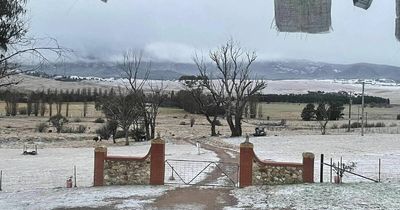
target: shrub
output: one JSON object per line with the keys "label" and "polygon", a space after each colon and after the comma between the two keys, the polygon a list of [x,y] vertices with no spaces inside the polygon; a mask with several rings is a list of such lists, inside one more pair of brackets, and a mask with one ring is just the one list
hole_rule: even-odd
{"label": "shrub", "polygon": [[[96,130],[96,134],[98,134],[101,138],[102,139],[109,139],[113,134],[113,140],[117,138],[117,132],[118,124],[114,121],[108,121],[106,125],[101,126],[100,128]],[[115,141],[114,142],[115,144]]]}
{"label": "shrub", "polygon": [[116,133],[114,138],[116,139],[121,138],[125,138],[125,132],[121,131],[123,130],[118,130]]}
{"label": "shrub", "polygon": [[78,123],[83,121],[79,118],[75,118],[74,120],[73,118],[73,122]]}
{"label": "shrub", "polygon": [[344,123],[346,124],[343,124],[339,127],[342,129],[348,129],[349,126],[348,123]]}
{"label": "shrub", "polygon": [[85,133],[87,129],[87,127],[83,125],[80,125],[75,129],[76,133]]}
{"label": "shrub", "polygon": [[107,125],[103,125],[105,126],[101,126],[100,128],[96,129],[96,134],[98,134],[101,138],[102,139],[109,139],[111,135],[111,134],[109,130]]}
{"label": "shrub", "polygon": [[222,124],[220,120],[216,120],[216,124],[214,125],[218,126],[222,126]]}
{"label": "shrub", "polygon": [[390,127],[397,127],[397,124],[396,123],[392,123],[391,122]]}
{"label": "shrub", "polygon": [[338,127],[338,125],[337,124],[333,124],[331,128],[332,129],[337,129]]}
{"label": "shrub", "polygon": [[139,141],[146,140],[146,134],[144,129],[142,128],[135,128],[137,129],[132,129],[130,133],[130,134],[135,141]]}
{"label": "shrub", "polygon": [[56,128],[58,134],[59,133],[60,133],[64,125],[64,124],[68,123],[68,119],[61,115],[62,114],[59,114],[52,116],[49,120],[54,127]]}
{"label": "shrub", "polygon": [[18,111],[20,115],[27,115],[27,109],[23,107],[19,108],[19,111]]}
{"label": "shrub", "polygon": [[351,124],[351,128],[360,128],[361,127],[361,123],[359,122],[354,122]]}
{"label": "shrub", "polygon": [[385,123],[381,122],[377,122],[375,125],[375,127],[385,127],[386,126]]}
{"label": "shrub", "polygon": [[363,125],[365,126],[363,127],[370,128],[375,127],[375,124],[373,123],[367,123]]}
{"label": "shrub", "polygon": [[178,124],[181,125],[186,125],[186,122],[184,121],[182,121]]}
{"label": "shrub", "polygon": [[400,120],[400,114],[397,115],[397,120]]}
{"label": "shrub", "polygon": [[106,121],[102,118],[98,118],[93,122],[98,123],[103,123]]}
{"label": "shrub", "polygon": [[40,123],[36,126],[36,130],[41,133],[44,132],[46,132],[44,131],[48,128],[48,124],[46,123]]}
{"label": "shrub", "polygon": [[195,123],[195,118],[193,117],[191,117],[190,122],[190,127],[193,127]]}

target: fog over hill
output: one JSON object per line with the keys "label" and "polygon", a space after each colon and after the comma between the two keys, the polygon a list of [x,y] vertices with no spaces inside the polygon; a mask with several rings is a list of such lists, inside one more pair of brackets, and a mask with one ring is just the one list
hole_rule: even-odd
{"label": "fog over hill", "polygon": [[[272,80],[289,79],[388,79],[400,81],[400,67],[384,65],[364,63],[350,64],[334,64],[319,62],[315,62],[304,60],[291,60],[289,61],[263,61],[254,63],[252,67],[254,77]],[[46,73],[59,75],[92,76],[106,78],[114,77],[118,78],[123,76],[117,64],[110,62],[76,62],[74,63],[67,63],[44,66],[41,70]],[[194,64],[188,63],[151,62],[151,70],[150,79],[165,79],[170,80],[177,79],[183,75],[194,75],[198,74],[197,68]],[[140,77],[144,76],[144,70],[141,70]]]}

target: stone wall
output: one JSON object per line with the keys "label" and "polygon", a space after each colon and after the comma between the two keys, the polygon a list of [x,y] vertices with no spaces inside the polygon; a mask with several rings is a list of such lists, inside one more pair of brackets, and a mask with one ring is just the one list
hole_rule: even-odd
{"label": "stone wall", "polygon": [[314,183],[314,154],[312,153],[306,152],[302,154],[303,158],[302,163],[272,162],[274,161],[263,161],[258,158],[254,152],[253,148],[253,144],[249,140],[249,136],[246,136],[246,141],[240,144],[240,153],[239,186],[241,188],[254,185],[270,185],[285,184],[308,183]]}
{"label": "stone wall", "polygon": [[278,163],[270,162],[272,163],[265,162],[261,162],[255,161],[253,165],[253,172],[252,181],[254,185],[269,185],[288,184],[292,184],[303,183],[303,167],[301,164],[289,163]]}
{"label": "stone wall", "polygon": [[104,185],[129,185],[146,184],[150,184],[150,163],[151,157],[149,155],[142,159],[127,158],[107,157],[104,163]]}

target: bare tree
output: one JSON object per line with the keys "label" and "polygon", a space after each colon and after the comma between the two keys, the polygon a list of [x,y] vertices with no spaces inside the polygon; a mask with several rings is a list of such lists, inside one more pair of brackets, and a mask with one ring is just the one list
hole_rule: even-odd
{"label": "bare tree", "polygon": [[242,117],[246,105],[251,97],[267,87],[264,80],[251,80],[251,66],[257,57],[255,52],[245,52],[234,40],[229,40],[223,45],[213,51],[210,51],[209,56],[217,72],[215,79],[213,79],[212,72],[209,71],[206,63],[196,55],[194,60],[198,68],[200,75],[203,79],[201,85],[210,92],[216,101],[221,101],[224,107],[227,122],[231,131],[231,136],[242,136]]}
{"label": "bare tree", "polygon": [[320,102],[315,112],[316,114],[316,118],[319,123],[322,136],[326,134],[326,128],[328,123],[330,119],[330,112],[329,105],[326,103],[322,102],[321,104]]}
{"label": "bare tree", "polygon": [[218,122],[218,117],[224,114],[224,111],[222,105],[222,101],[218,100],[221,98],[212,97],[215,95],[205,93],[204,88],[197,82],[199,81],[185,81],[185,85],[189,92],[192,97],[198,106],[199,110],[199,112],[205,116],[207,121],[210,123],[211,132],[211,136],[217,136],[216,130],[216,126]]}
{"label": "bare tree", "polygon": [[[151,139],[155,138],[156,119],[158,114],[159,107],[163,100],[164,95],[163,93],[166,87],[161,83],[160,87],[152,84],[148,84],[149,73],[150,75],[151,63],[146,64],[142,62],[143,53],[141,52],[138,53],[132,50],[128,50],[130,51],[125,52],[123,62],[119,66],[127,80],[128,80],[128,84],[126,84],[126,89],[131,92],[136,96],[137,102],[137,108],[140,112],[143,119],[143,127],[145,128],[146,138]],[[146,94],[144,90],[144,87],[147,83],[150,88],[150,93]],[[142,79],[138,78],[141,77]]]}
{"label": "bare tree", "polygon": [[125,145],[129,145],[129,130],[132,124],[136,123],[139,117],[140,112],[137,108],[137,97],[134,93],[130,93],[126,95],[122,93],[120,88],[119,94],[114,96],[104,97],[101,103],[102,105],[102,109],[106,116],[109,121],[113,121],[117,122],[118,126],[122,128],[125,136]]}
{"label": "bare tree", "polygon": [[[22,80],[12,76],[24,72],[31,71],[39,67],[41,62],[47,61],[46,54],[50,52],[56,54],[58,58],[65,50],[59,46],[56,40],[52,39],[40,39],[28,38],[26,37],[27,27],[25,15],[26,13],[26,0],[4,0],[0,2],[0,70],[0,87],[6,87],[20,83]],[[20,65],[18,59],[21,58],[25,60],[27,57],[35,60],[39,59],[39,65],[32,68],[25,69]]]}

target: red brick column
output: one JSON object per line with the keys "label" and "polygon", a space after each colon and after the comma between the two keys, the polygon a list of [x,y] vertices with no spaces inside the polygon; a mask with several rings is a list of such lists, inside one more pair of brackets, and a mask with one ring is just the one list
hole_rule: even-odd
{"label": "red brick column", "polygon": [[107,148],[105,147],[96,147],[94,151],[94,186],[103,186],[104,182],[104,161],[107,155]]}
{"label": "red brick column", "polygon": [[150,184],[153,185],[164,185],[165,167],[165,144],[164,140],[159,137],[155,138],[157,139],[152,140],[150,152],[151,157],[150,170]]}
{"label": "red brick column", "polygon": [[246,140],[246,141],[240,144],[240,160],[239,183],[239,187],[243,188],[244,187],[251,186],[252,184],[252,171],[254,155],[253,148],[253,144],[248,141],[248,136]]}
{"label": "red brick column", "polygon": [[308,183],[314,183],[314,154],[312,153],[306,152],[304,153],[303,154],[303,182]]}

